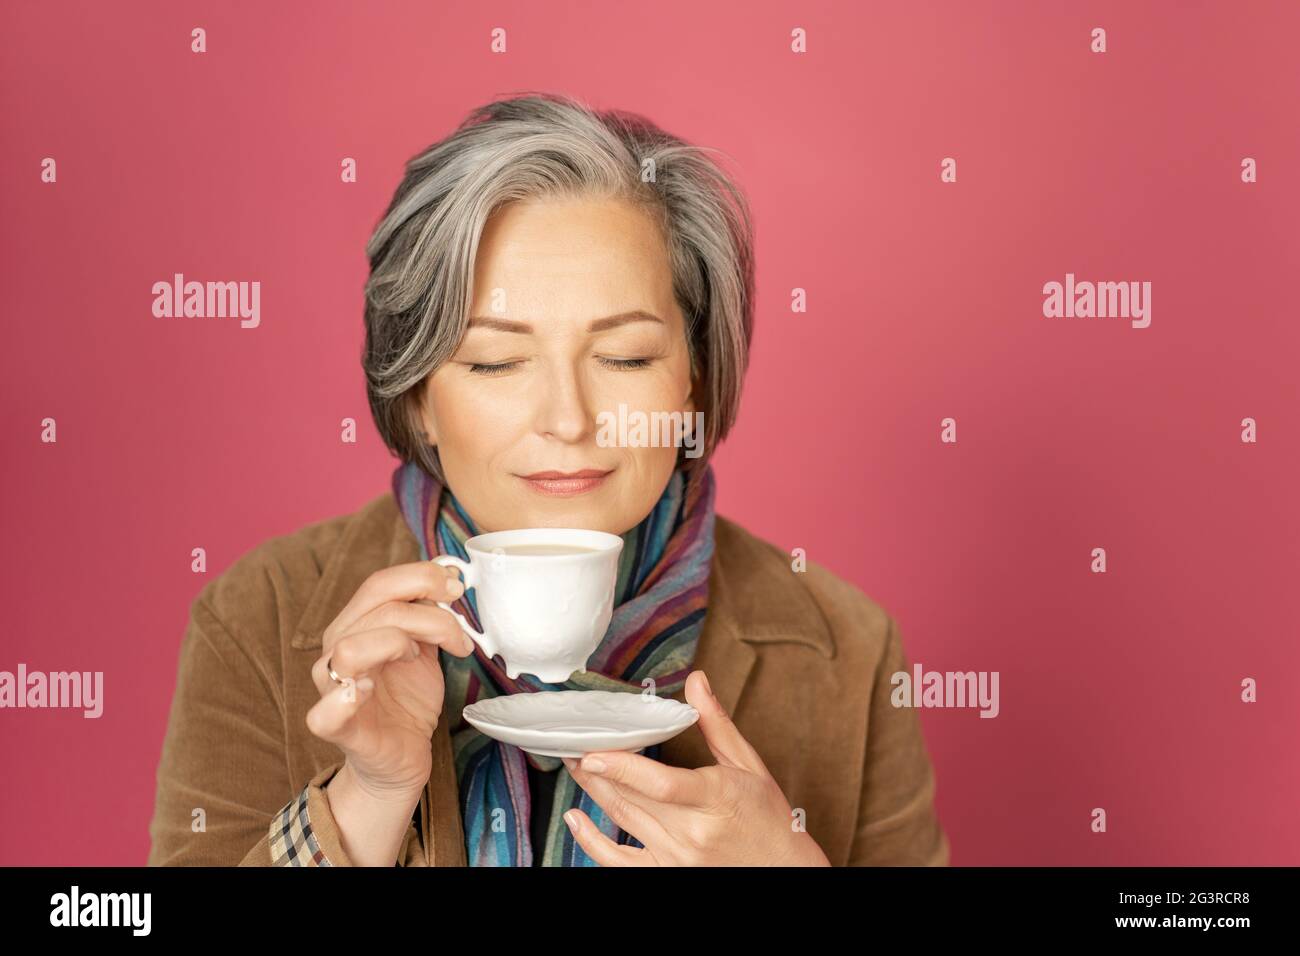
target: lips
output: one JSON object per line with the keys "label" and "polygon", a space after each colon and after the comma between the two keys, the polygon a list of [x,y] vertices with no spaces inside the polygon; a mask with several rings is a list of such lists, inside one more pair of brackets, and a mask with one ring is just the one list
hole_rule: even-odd
{"label": "lips", "polygon": [[589,492],[600,486],[612,470],[584,469],[579,471],[565,472],[554,470],[542,471],[519,477],[535,492],[552,497],[568,497]]}
{"label": "lips", "polygon": [[585,469],[580,471],[567,473],[553,470],[539,472],[523,476],[525,478],[531,480],[547,480],[578,479],[602,477],[610,472],[608,470],[592,469]]}

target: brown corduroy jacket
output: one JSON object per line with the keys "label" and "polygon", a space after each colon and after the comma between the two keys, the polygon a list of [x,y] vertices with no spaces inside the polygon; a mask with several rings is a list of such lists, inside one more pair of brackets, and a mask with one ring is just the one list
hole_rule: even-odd
{"label": "brown corduroy jacket", "polygon": [[[159,768],[148,865],[272,865],[286,861],[276,834],[295,806],[309,814],[317,861],[350,866],[323,788],[344,761],[340,750],[309,732],[304,715],[320,697],[309,670],[321,653],[322,634],[370,573],[389,565],[420,560],[418,545],[389,492],[352,512],[262,542],[205,586],[194,601],[180,650],[177,682]],[[891,706],[891,675],[910,669],[893,618],[858,589],[812,561],[796,573],[786,553],[718,516],[707,614],[694,659],[743,735],[752,744],[833,865],[948,865],[949,843],[934,810],[935,777],[915,709]],[[467,864],[446,710],[432,738],[432,773],[397,860],[401,866],[463,866]],[[697,725],[661,745],[660,759],[671,765],[692,768],[716,763]]]}

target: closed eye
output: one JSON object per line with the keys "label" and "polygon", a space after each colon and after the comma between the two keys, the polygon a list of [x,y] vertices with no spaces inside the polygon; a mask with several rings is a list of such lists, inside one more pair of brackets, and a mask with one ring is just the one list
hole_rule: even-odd
{"label": "closed eye", "polygon": [[470,372],[485,375],[495,375],[504,373],[517,366],[522,363],[516,361],[496,364],[482,364],[476,363],[470,365]]}
{"label": "closed eye", "polygon": [[623,370],[629,370],[643,368],[649,365],[651,360],[646,358],[628,359],[614,359],[603,357],[598,357],[598,361],[607,368]]}

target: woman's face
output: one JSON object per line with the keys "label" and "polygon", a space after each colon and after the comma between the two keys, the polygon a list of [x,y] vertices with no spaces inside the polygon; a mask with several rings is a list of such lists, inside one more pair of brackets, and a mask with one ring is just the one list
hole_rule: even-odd
{"label": "woman's face", "polygon": [[[478,246],[470,326],[455,356],[428,376],[420,409],[428,440],[437,446],[447,483],[482,532],[525,527],[577,527],[622,534],[642,520],[658,500],[676,464],[678,452],[670,443],[640,447],[597,442],[601,411],[618,417],[621,402],[628,415],[679,412],[689,426],[694,409],[685,323],[674,297],[667,245],[651,218],[635,206],[618,200],[543,200],[520,201],[501,208],[488,220]],[[546,480],[546,473],[597,477]]]}

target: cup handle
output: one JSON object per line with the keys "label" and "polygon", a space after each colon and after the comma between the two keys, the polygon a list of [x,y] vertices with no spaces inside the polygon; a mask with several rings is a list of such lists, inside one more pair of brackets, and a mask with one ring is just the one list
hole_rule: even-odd
{"label": "cup handle", "polygon": [[[437,606],[450,612],[457,621],[465,634],[482,648],[489,658],[496,655],[494,643],[486,634],[475,631],[463,615],[444,602],[436,602]],[[455,567],[460,571],[466,590],[476,586],[477,582],[477,574],[473,564],[449,555],[441,555],[434,559],[434,563],[447,567]]]}

